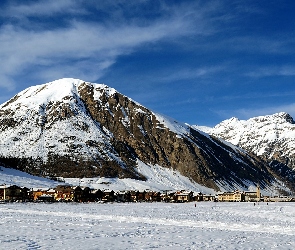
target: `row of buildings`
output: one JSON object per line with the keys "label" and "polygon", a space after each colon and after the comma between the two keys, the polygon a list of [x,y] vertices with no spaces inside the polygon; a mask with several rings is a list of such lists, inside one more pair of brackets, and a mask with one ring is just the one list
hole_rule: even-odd
{"label": "row of buildings", "polygon": [[239,191],[218,193],[217,195],[207,195],[200,193],[195,193],[182,190],[183,191],[171,192],[172,191],[157,192],[148,190],[140,192],[141,191],[122,191],[116,192],[112,190],[108,190],[92,189],[88,187],[61,185],[54,188],[37,188],[29,189],[25,187],[21,187],[14,185],[2,185],[0,188],[0,201],[45,201],[49,202],[60,201],[71,202],[69,201],[78,202],[142,202],[146,201],[153,202],[181,202],[204,201],[236,202],[245,202],[250,201],[254,202],[265,201],[293,201],[292,197],[267,197],[269,196],[262,197],[261,195],[259,185],[255,191]]}
{"label": "row of buildings", "polygon": [[260,193],[260,188],[261,187],[257,186],[256,191],[241,191],[237,190],[233,192],[227,192],[219,193],[218,196],[218,201],[223,201],[240,202],[252,201],[257,202],[262,201],[261,192]]}
{"label": "row of buildings", "polygon": [[201,193],[195,193],[182,190],[182,191],[173,192],[169,191],[161,192],[157,192],[148,190],[140,192],[141,191],[122,191],[116,192],[112,190],[108,190],[92,189],[88,187],[61,185],[54,188],[31,188],[33,189],[24,188],[14,185],[2,185],[0,188],[0,201],[45,201],[49,202],[60,201],[71,202],[69,201],[80,202],[141,202],[145,201],[158,202],[164,201],[165,202],[180,202],[203,201],[212,201],[216,198],[215,195],[205,195]]}

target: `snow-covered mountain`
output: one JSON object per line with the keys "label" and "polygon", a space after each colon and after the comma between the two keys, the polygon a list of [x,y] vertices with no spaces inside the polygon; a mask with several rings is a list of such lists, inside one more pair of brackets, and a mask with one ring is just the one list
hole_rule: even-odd
{"label": "snow-covered mountain", "polygon": [[231,144],[210,136],[192,127],[151,111],[113,89],[103,84],[94,84],[75,79],[62,79],[45,84],[28,88],[0,106],[0,163],[35,175],[51,177],[61,176],[66,177],[73,177],[130,178],[148,182],[154,179],[176,182],[168,176],[166,172],[158,169],[168,169],[175,175],[187,177],[191,182],[217,190],[224,188],[246,188],[257,183],[264,187],[273,185],[280,176],[274,176],[264,161]]}
{"label": "snow-covered mountain", "polygon": [[248,120],[240,120],[236,118],[232,118],[224,121],[207,131],[212,135],[222,138],[225,140],[256,154],[270,160],[277,160],[286,164],[291,168],[295,168],[295,123],[292,117],[286,113],[282,112],[271,115],[255,117]]}

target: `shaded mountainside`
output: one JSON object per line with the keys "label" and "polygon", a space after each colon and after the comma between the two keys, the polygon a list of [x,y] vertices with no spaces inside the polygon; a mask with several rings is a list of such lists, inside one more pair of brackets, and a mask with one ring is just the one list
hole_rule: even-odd
{"label": "shaded mountainside", "polygon": [[138,161],[142,162],[150,166],[156,165],[172,169],[200,184],[218,190],[222,187],[241,187],[245,188],[258,182],[263,187],[270,186],[276,181],[275,176],[264,161],[234,146],[186,125],[153,112],[104,84],[95,84],[73,79],[62,79],[50,83],[29,88],[21,92],[9,101],[0,106],[0,160],[4,165],[16,168],[39,176],[88,177],[98,176],[105,177],[134,178],[145,181],[150,176],[144,176],[138,169]]}

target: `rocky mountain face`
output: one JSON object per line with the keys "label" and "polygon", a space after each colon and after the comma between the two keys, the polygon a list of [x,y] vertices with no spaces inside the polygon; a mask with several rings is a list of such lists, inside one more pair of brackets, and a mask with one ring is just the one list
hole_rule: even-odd
{"label": "rocky mountain face", "polygon": [[155,165],[172,169],[204,186],[218,190],[222,187],[246,187],[259,182],[262,187],[272,185],[280,175],[274,175],[272,171],[263,160],[215,137],[202,132],[188,125],[183,124],[153,112],[113,89],[103,84],[95,84],[73,79],[62,79],[47,84],[31,87],[21,92],[10,100],[0,106],[0,163],[36,175],[54,177],[58,176],[69,177],[91,177],[96,176],[130,178],[145,180],[150,177],[142,174],[137,167],[139,162],[144,163],[150,166]]}

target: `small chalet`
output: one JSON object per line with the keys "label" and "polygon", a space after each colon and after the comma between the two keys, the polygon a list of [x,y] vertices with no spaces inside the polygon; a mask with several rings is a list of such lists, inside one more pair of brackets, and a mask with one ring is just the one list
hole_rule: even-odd
{"label": "small chalet", "polygon": [[47,188],[33,188],[31,191],[31,195],[34,201],[38,200],[38,196],[39,197],[44,194],[47,190]]}
{"label": "small chalet", "polygon": [[58,201],[73,201],[74,199],[74,191],[72,186],[62,185],[60,185],[55,188],[55,200]]}
{"label": "small chalet", "polygon": [[215,195],[209,194],[203,194],[203,201],[216,201],[217,200]]}
{"label": "small chalet", "polygon": [[91,189],[89,187],[75,186],[77,187],[72,187],[73,191],[73,201],[78,202],[87,202],[94,201],[94,196]]}
{"label": "small chalet", "polygon": [[149,201],[160,202],[161,200],[161,193],[159,192],[147,191],[149,192],[145,192],[145,201]]}
{"label": "small chalet", "polygon": [[145,201],[146,197],[146,191],[141,192],[139,191],[130,191],[129,193],[130,197],[130,201],[133,202]]}
{"label": "small chalet", "polygon": [[176,202],[188,202],[193,201],[193,196],[194,198],[193,192],[190,192],[182,190],[183,191],[179,191],[174,194],[174,198]]}
{"label": "small chalet", "polygon": [[55,200],[53,195],[47,194],[45,193],[43,194],[38,197],[38,201],[47,202],[54,202]]}
{"label": "small chalet", "polygon": [[112,190],[106,190],[102,192],[104,193],[104,195],[101,200],[105,202],[111,202],[115,201],[115,192]]}
{"label": "small chalet", "polygon": [[129,202],[131,199],[130,192],[126,191],[120,191],[116,193],[118,203],[119,202]]}
{"label": "small chalet", "polygon": [[93,196],[94,201],[102,201],[102,199],[103,199],[105,195],[103,191],[99,189],[95,190],[92,190],[91,192]]}

